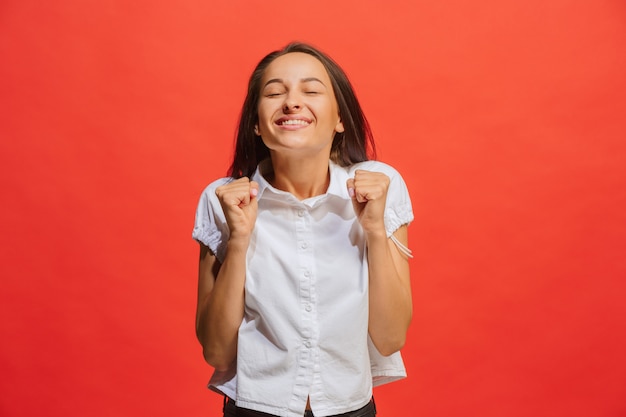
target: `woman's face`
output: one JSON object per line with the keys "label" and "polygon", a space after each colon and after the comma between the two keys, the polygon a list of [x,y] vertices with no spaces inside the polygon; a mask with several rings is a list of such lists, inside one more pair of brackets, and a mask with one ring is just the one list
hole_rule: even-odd
{"label": "woman's face", "polygon": [[266,68],[261,84],[261,91],[258,107],[258,123],[255,127],[256,134],[261,136],[264,143],[271,151],[287,155],[308,156],[323,152],[329,155],[335,132],[343,132],[344,128],[341,122],[337,103],[329,76],[322,63],[313,56],[297,52],[283,55],[277,58]]}

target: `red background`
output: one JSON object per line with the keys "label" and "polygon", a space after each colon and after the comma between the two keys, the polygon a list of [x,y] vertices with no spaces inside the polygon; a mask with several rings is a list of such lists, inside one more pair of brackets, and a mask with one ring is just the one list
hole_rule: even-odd
{"label": "red background", "polygon": [[225,173],[231,153],[235,126],[249,74],[262,55],[295,39],[314,43],[339,61],[351,77],[379,143],[379,159],[396,166],[404,175],[413,198],[416,220],[410,228],[415,315],[404,354],[410,378],[375,391],[381,415],[509,417],[524,416],[626,416],[626,313],[624,308],[626,267],[626,6],[620,0],[434,1],[230,1],[64,0],[60,1],[4,0],[0,6],[0,170],[2,248],[0,252],[0,415],[5,416],[218,416],[221,399],[204,388],[212,369],[203,362],[194,331],[197,246],[190,237],[197,197],[206,184]]}

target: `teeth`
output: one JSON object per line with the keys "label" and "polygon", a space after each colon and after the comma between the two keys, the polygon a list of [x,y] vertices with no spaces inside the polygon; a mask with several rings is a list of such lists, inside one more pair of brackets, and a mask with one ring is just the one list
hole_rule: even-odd
{"label": "teeth", "polygon": [[281,123],[281,125],[307,125],[310,123],[304,120],[294,119],[292,120],[286,120]]}

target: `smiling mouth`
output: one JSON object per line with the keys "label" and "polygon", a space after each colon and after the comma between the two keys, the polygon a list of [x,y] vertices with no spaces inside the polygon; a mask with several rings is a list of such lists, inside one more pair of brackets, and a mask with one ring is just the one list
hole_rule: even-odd
{"label": "smiling mouth", "polygon": [[292,119],[288,120],[283,120],[278,122],[277,124],[283,126],[306,126],[310,124],[310,122],[305,120],[299,119]]}

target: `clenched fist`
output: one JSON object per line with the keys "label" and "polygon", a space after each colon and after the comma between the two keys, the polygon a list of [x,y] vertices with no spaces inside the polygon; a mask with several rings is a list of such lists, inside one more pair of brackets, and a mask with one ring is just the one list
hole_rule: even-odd
{"label": "clenched fist", "polygon": [[365,232],[370,233],[374,232],[385,233],[384,218],[384,212],[389,184],[390,180],[388,176],[382,173],[363,170],[356,170],[353,178],[347,180],[347,185],[349,193],[352,198],[353,205],[358,219]]}
{"label": "clenched fist", "polygon": [[230,239],[248,239],[253,231],[257,215],[258,206],[258,202],[256,197],[258,193],[258,183],[251,181],[246,177],[242,177],[217,188],[215,192],[218,198],[225,215],[230,231]]}

